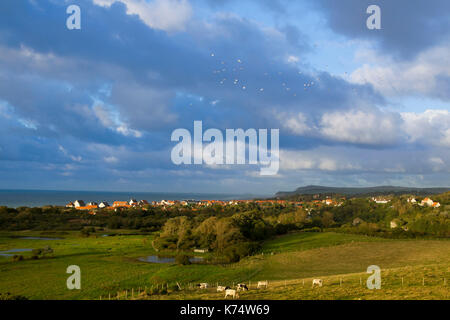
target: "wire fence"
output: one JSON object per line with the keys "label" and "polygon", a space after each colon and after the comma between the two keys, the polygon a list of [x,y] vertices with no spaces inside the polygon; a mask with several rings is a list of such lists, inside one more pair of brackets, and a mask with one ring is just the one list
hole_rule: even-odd
{"label": "wire fence", "polygon": [[[187,294],[200,293],[207,294],[220,293],[216,290],[219,286],[224,287],[236,288],[238,284],[245,284],[249,291],[260,290],[274,290],[302,288],[308,290],[316,290],[319,288],[331,288],[335,287],[350,288],[367,288],[367,282],[368,274],[359,276],[330,276],[324,277],[284,280],[263,280],[233,281],[208,283],[206,287],[201,288],[199,283],[190,282],[184,283],[163,283],[146,286],[140,286],[136,288],[128,288],[120,290],[116,292],[108,293],[99,297],[100,300],[123,300],[144,299],[153,296],[161,296],[176,292],[182,292]],[[392,289],[419,287],[437,287],[448,288],[448,278],[437,275],[415,276],[394,275],[389,275],[381,278],[381,289],[385,288]],[[313,284],[313,279],[322,280],[319,284]],[[263,282],[267,281],[267,285],[258,285],[259,281]]]}

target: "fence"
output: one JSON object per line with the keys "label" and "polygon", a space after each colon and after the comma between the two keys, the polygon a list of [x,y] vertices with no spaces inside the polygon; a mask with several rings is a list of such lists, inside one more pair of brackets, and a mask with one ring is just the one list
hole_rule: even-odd
{"label": "fence", "polygon": [[[238,283],[245,283],[250,290],[269,290],[303,288],[309,290],[318,290],[312,287],[312,280],[315,278],[305,278],[303,279],[281,280],[268,281],[268,287],[257,288],[258,281],[241,281],[219,282],[209,283],[208,289],[200,289],[197,284],[192,282],[184,283],[174,282],[176,283],[163,283],[126,289],[100,296],[100,300],[117,300],[144,299],[153,295],[163,295],[175,292],[194,293],[217,293],[217,286],[228,286],[232,288],[236,287]],[[448,287],[448,278],[432,275],[411,276],[409,275],[395,275],[389,274],[381,278],[381,288],[393,289],[406,287],[410,288],[415,287]],[[324,288],[338,287],[347,288],[367,288],[366,282],[369,274],[360,274],[362,275],[336,276],[317,277],[317,279],[322,279]]]}

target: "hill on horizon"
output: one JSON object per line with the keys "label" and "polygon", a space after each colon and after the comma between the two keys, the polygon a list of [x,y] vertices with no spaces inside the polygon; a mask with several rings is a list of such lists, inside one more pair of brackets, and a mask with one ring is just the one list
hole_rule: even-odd
{"label": "hill on horizon", "polygon": [[363,187],[333,187],[309,185],[309,186],[300,187],[293,191],[281,191],[276,193],[274,197],[286,197],[300,195],[314,195],[319,194],[353,196],[373,196],[393,194],[399,195],[406,194],[423,195],[434,194],[438,194],[450,191],[450,187],[417,188],[411,187],[387,186]]}

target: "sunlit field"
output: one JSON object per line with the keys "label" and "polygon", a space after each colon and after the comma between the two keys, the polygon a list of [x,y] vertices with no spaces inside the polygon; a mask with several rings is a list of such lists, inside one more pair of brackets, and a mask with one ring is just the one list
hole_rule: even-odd
{"label": "sunlit field", "polygon": [[[26,232],[2,233],[0,239],[0,251],[22,248],[33,249],[49,246],[55,251],[47,257],[35,260],[31,259],[31,252],[22,252],[24,260],[14,262],[12,257],[0,257],[0,292],[23,296],[33,299],[223,299],[223,294],[215,291],[216,284],[232,286],[238,283],[246,283],[251,290],[241,293],[240,299],[449,299],[448,281],[450,274],[450,240],[392,240],[363,236],[334,233],[297,233],[275,238],[264,243],[261,253],[244,259],[237,263],[228,265],[196,264],[189,265],[163,264],[141,262],[137,258],[157,254],[151,244],[154,236],[121,231],[121,233],[107,232],[111,236],[103,237],[101,233],[96,236],[80,237],[78,233],[59,233],[45,234]],[[382,270],[382,288],[378,290],[367,290],[366,281],[369,276],[366,272],[368,265],[378,265]],[[81,269],[81,290],[68,290],[66,284],[69,275],[65,272],[69,265],[78,265]],[[64,239],[54,240],[33,240],[17,238],[26,236],[59,237]],[[312,278],[324,279],[324,287],[311,289]],[[268,289],[256,289],[257,280],[269,280]],[[196,289],[195,283],[208,282],[211,289],[204,290]]]}

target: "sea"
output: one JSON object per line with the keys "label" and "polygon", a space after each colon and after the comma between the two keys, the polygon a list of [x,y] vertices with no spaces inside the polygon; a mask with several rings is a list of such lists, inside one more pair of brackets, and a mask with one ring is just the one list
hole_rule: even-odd
{"label": "sea", "polygon": [[115,201],[127,201],[131,199],[152,201],[169,200],[230,200],[253,199],[263,197],[249,194],[244,195],[201,193],[186,193],[130,192],[108,192],[86,191],[59,191],[37,190],[0,190],[0,206],[5,206],[13,208],[22,207],[39,207],[48,205],[59,206],[64,206],[71,201],[82,200],[86,203],[91,202],[98,202],[107,201],[110,205]]}

